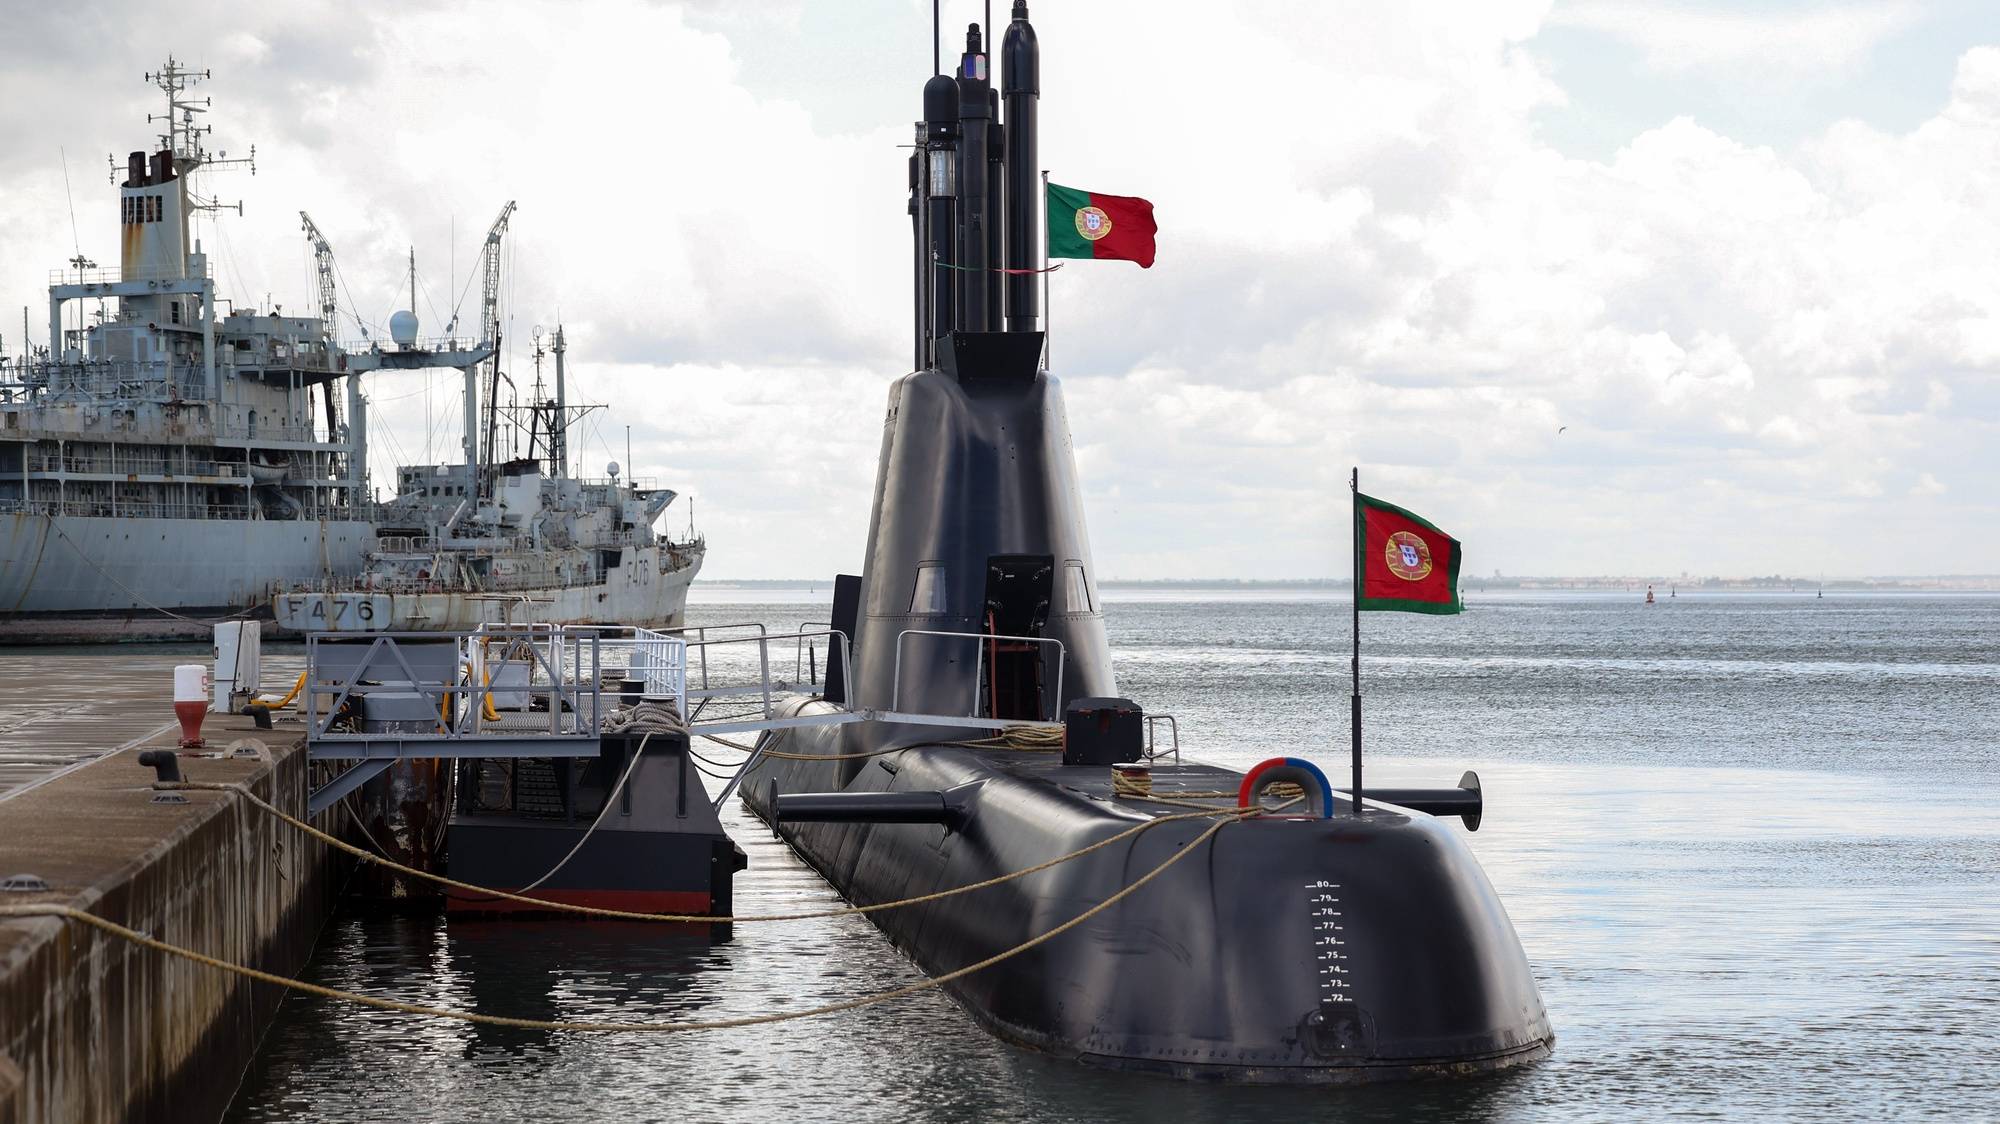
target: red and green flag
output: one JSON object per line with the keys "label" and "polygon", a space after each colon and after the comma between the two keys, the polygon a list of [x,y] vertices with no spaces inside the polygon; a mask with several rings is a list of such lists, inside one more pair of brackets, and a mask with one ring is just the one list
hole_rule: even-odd
{"label": "red and green flag", "polygon": [[1464,611],[1459,594],[1460,544],[1428,521],[1400,507],[1356,492],[1354,499],[1355,538],[1357,553],[1357,610],[1397,611],[1452,615]]}
{"label": "red and green flag", "polygon": [[1135,261],[1146,269],[1154,263],[1156,227],[1151,203],[1143,198],[1108,195],[1047,183],[1046,187],[1047,251],[1049,258],[1116,259]]}

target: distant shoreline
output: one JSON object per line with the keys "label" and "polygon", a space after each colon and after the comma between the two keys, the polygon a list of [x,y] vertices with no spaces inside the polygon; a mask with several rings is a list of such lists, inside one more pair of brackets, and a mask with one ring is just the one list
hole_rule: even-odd
{"label": "distant shoreline", "polygon": [[[1552,591],[1642,592],[1650,585],[1660,596],[1673,591],[1696,593],[1735,592],[1944,592],[2000,592],[2000,575],[1942,575],[1826,579],[1773,576],[1756,578],[1582,577],[1518,577],[1468,578],[1462,582],[1465,592]],[[1188,590],[1228,592],[1346,592],[1351,585],[1347,579],[1292,579],[1286,580],[1196,579],[1110,580],[1098,583],[1106,591]],[[828,579],[702,579],[694,583],[698,589],[807,589],[832,586]]]}

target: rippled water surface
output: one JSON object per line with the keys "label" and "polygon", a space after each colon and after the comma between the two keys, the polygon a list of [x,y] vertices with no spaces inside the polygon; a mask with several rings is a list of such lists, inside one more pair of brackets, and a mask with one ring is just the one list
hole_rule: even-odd
{"label": "rippled water surface", "polygon": [[[1364,620],[1371,782],[1439,786],[1476,767],[1488,792],[1487,821],[1469,840],[1511,913],[1559,1036],[1553,1059],[1483,1081],[1346,1090],[1242,1089],[1098,1072],[1000,1045],[937,993],[815,1020],[717,1033],[644,1037],[520,1032],[429,1021],[298,997],[288,1000],[231,1112],[235,1121],[483,1120],[1620,1120],[1682,1115],[1746,1118],[2000,1117],[2000,597],[1682,596],[1648,611],[1632,596],[1490,596],[1453,619],[1375,613]],[[347,912],[332,923],[307,974],[316,982],[440,1005],[545,1019],[710,1019],[812,1005],[911,983],[922,977],[858,918],[738,928],[720,941],[634,925],[470,923]],[[1179,717],[1188,754],[1240,766],[1282,753],[1345,761],[1348,617],[1344,600],[1152,593],[1106,597],[1121,692]],[[736,894],[743,913],[837,904],[829,888],[734,807],[725,822],[752,859]],[[714,591],[690,612],[696,622],[760,618],[788,628],[826,616],[822,603],[730,604]]]}

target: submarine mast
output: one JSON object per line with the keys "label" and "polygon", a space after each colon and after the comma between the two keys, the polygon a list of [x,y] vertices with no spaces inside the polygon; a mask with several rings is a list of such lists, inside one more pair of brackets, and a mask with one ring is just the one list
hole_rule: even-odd
{"label": "submarine mast", "polygon": [[914,309],[917,370],[940,365],[939,343],[946,335],[996,332],[1033,333],[1041,327],[1035,276],[1041,265],[1038,151],[1039,49],[1025,0],[1015,0],[1001,47],[999,90],[991,82],[989,47],[980,24],[970,24],[954,74],[937,74],[926,83],[911,163],[909,208],[916,243]]}

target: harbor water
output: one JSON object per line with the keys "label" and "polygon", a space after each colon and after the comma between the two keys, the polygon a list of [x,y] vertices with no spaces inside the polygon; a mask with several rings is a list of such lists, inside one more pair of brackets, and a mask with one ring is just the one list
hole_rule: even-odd
{"label": "harbor water", "polygon": [[[2000,596],[1805,594],[1686,594],[1647,608],[1638,593],[1473,594],[1459,618],[1376,614],[1363,619],[1370,783],[1439,787],[1475,767],[1488,795],[1485,825],[1469,839],[1517,927],[1559,1037],[1551,1060],[1483,1080],[1349,1089],[1220,1087],[1093,1070],[998,1043],[937,992],[817,1019],[736,1030],[672,1035],[538,1033],[424,1019],[295,995],[287,1000],[230,1112],[232,1121],[971,1120],[1520,1120],[2000,1117],[2000,644]],[[495,1014],[565,1020],[701,1020],[802,1008],[913,983],[922,977],[861,918],[739,926],[717,937],[644,924],[479,922],[348,910],[327,929],[305,978],[337,988]],[[1347,744],[1348,605],[1339,595],[1146,590],[1105,596],[1120,689],[1153,711],[1177,714],[1187,755],[1241,767],[1278,754],[1311,757],[1343,776]],[[732,801],[724,821],[752,860],[736,883],[739,914],[833,907],[836,896]],[[696,589],[690,623],[759,619],[789,628],[826,617],[825,593]]]}

